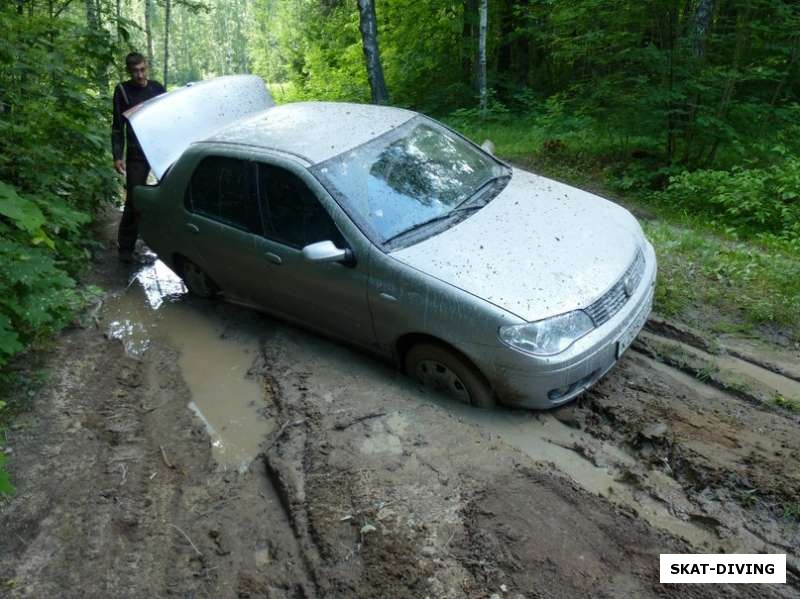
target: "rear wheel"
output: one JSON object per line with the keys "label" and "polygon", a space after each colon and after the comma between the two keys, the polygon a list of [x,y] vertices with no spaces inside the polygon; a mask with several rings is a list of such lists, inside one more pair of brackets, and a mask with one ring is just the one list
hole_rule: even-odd
{"label": "rear wheel", "polygon": [[482,408],[493,408],[496,404],[492,391],[480,373],[464,358],[454,351],[436,343],[423,342],[413,346],[407,353],[404,363],[406,372],[427,387],[444,393],[460,401]]}
{"label": "rear wheel", "polygon": [[212,299],[218,296],[219,289],[203,270],[191,261],[187,259],[183,259],[180,263],[181,276],[188,289],[192,294],[205,299]]}

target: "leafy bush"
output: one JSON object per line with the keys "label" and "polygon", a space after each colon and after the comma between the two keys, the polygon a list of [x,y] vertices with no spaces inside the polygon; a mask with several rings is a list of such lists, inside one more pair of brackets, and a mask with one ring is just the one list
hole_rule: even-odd
{"label": "leafy bush", "polygon": [[682,173],[671,178],[669,186],[659,198],[668,204],[717,217],[733,231],[748,233],[766,233],[800,243],[800,159],[790,157],[775,165],[765,168],[734,167],[730,172],[718,170],[702,170]]}
{"label": "leafy bush", "polygon": [[114,56],[110,35],[65,18],[23,15],[10,8],[0,9],[0,368],[27,344],[64,327],[87,295],[77,287],[74,278],[89,258],[86,226],[91,222],[91,212],[102,198],[113,198],[116,186],[107,149],[109,108],[106,71]]}

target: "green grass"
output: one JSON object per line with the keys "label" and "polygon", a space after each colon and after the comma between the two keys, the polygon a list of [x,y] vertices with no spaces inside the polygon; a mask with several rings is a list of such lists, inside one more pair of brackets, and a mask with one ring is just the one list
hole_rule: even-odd
{"label": "green grass", "polygon": [[780,394],[776,394],[773,398],[773,403],[778,406],[792,412],[796,413],[800,413],[800,399],[787,398]]}
{"label": "green grass", "polygon": [[658,311],[670,316],[686,317],[692,320],[712,322],[714,332],[748,332],[758,325],[779,325],[797,337],[800,326],[800,257],[791,248],[754,242],[737,241],[720,237],[717,232],[697,226],[688,229],[685,221],[678,225],[661,220],[644,224],[646,233],[656,248],[659,262],[659,278],[656,294],[656,306]]}
{"label": "green grass", "polygon": [[783,505],[783,516],[788,519],[792,518],[800,521],[800,502],[794,502],[792,503],[787,503]]}

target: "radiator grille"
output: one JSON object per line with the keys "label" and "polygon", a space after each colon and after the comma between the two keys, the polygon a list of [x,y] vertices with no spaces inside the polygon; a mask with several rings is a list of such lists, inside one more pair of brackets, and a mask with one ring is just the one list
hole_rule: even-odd
{"label": "radiator grille", "polygon": [[645,263],[642,251],[638,250],[633,262],[618,282],[602,296],[584,310],[591,318],[596,326],[599,327],[613,317],[625,304],[638,287],[643,275]]}

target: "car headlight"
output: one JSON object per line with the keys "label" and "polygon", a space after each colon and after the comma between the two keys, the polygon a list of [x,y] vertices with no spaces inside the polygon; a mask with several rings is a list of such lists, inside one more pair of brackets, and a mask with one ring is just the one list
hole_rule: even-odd
{"label": "car headlight", "polygon": [[499,332],[500,339],[506,344],[515,349],[528,353],[541,356],[548,356],[557,354],[565,350],[582,337],[595,328],[591,319],[584,311],[578,310],[539,321],[517,325],[511,325],[500,327]]}

